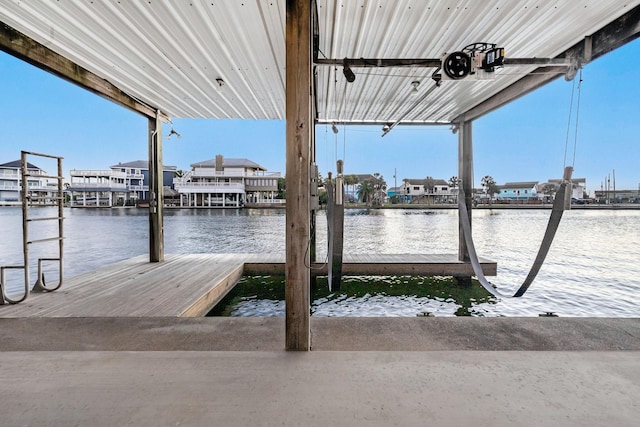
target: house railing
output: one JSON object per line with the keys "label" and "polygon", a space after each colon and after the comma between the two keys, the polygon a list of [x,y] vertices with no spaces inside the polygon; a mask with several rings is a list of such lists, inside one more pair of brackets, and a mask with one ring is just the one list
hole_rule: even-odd
{"label": "house railing", "polygon": [[20,191],[21,189],[21,185],[16,185],[6,184],[2,184],[4,185],[0,185],[0,190],[11,191]]}
{"label": "house railing", "polygon": [[212,168],[196,168],[191,171],[192,176],[199,177],[256,177],[260,178],[267,177],[279,177],[282,175],[278,172],[272,173],[249,173],[242,171],[232,170],[216,171]]}
{"label": "house railing", "polygon": [[83,191],[83,189],[90,189],[103,188],[108,189],[105,191],[122,190],[127,190],[127,185],[123,183],[116,183],[110,182],[98,183],[92,182],[88,183],[80,182],[71,182],[68,189],[70,191]]}
{"label": "house railing", "polygon": [[275,199],[262,198],[251,201],[251,203],[260,204],[282,204],[286,203],[286,199]]}
{"label": "house railing", "polygon": [[101,177],[109,177],[125,179],[128,175],[124,172],[111,170],[77,170],[73,169],[69,171],[71,176],[94,177],[100,176]]}
{"label": "house railing", "polygon": [[173,182],[177,191],[181,191],[185,190],[194,189],[210,188],[215,189],[233,189],[244,190],[244,184],[240,183],[213,182],[199,182],[177,183]]}

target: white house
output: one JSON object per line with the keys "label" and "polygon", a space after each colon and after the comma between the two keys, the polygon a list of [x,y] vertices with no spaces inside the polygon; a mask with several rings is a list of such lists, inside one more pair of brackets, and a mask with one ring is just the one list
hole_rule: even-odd
{"label": "white house", "polygon": [[419,197],[427,196],[433,199],[434,202],[441,203],[445,203],[451,201],[455,201],[457,196],[457,188],[451,187],[449,183],[442,179],[434,179],[432,183],[434,188],[427,190],[425,187],[425,178],[420,179],[404,179],[402,184],[398,190],[397,195],[409,202]]}
{"label": "white house", "polygon": [[192,164],[191,169],[182,176],[174,178],[173,182],[175,190],[181,194],[180,201],[180,206],[195,207],[242,207],[245,203],[260,204],[281,202],[275,199],[278,191],[278,180],[281,176],[280,173],[268,173],[265,168],[252,161],[242,158],[230,158],[226,159],[221,155],[216,155],[215,159]]}
{"label": "white house", "polygon": [[[5,205],[19,205],[21,201],[22,179],[21,160],[18,160],[0,164],[0,204]],[[30,163],[27,163],[27,169],[29,174],[34,176],[30,176],[27,180],[28,188],[36,190],[48,190],[48,180],[44,178],[40,178],[36,175],[47,175],[45,171]]]}
{"label": "white house", "polygon": [[[571,199],[584,199],[587,192],[586,185],[586,178],[575,178],[571,180],[572,187],[571,194]],[[556,192],[559,187],[562,180],[560,179],[549,179],[548,183],[540,184],[538,187],[538,191],[542,197],[544,194],[544,187],[548,184],[554,185]]]}
{"label": "white house", "polygon": [[[85,207],[89,206],[98,207],[104,207],[134,205],[139,201],[147,199],[149,188],[149,172],[148,161],[139,160],[111,166],[109,170],[70,170],[71,181],[67,190],[71,195],[71,207]],[[164,165],[163,170],[163,183],[170,186],[176,171],[175,166]]]}

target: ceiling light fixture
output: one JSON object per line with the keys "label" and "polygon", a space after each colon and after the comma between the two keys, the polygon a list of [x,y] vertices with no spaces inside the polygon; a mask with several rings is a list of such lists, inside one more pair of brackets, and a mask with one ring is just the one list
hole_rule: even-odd
{"label": "ceiling light fixture", "polygon": [[352,83],[354,82],[356,77],[354,73],[349,66],[347,58],[344,58],[343,63],[343,73],[347,81],[347,82]]}
{"label": "ceiling light fixture", "polygon": [[172,127],[167,137],[167,139],[172,139],[170,138],[174,135],[176,135],[179,140],[182,136],[179,132],[175,131]]}

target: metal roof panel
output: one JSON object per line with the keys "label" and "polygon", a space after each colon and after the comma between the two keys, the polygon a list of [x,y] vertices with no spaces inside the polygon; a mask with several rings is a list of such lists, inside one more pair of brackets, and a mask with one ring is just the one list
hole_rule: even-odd
{"label": "metal roof panel", "polygon": [[[111,83],[134,98],[177,118],[230,118],[285,119],[285,0],[226,1],[178,0],[130,1],[105,0],[101,1],[68,0],[62,1],[13,0],[0,2],[0,20]],[[507,57],[555,57],[607,24],[640,5],[640,0],[487,0],[483,1],[463,0],[317,0],[320,58],[437,58],[475,42],[491,42],[505,48]],[[420,81],[419,94],[433,84],[431,78],[434,68],[363,68],[355,70],[356,81],[348,85],[342,74],[342,66],[317,66],[317,92],[318,120],[328,122],[386,123],[400,117],[414,101],[412,81]],[[534,71],[537,66],[511,66],[497,71],[492,80],[445,82],[403,119],[410,123],[447,123]]]}

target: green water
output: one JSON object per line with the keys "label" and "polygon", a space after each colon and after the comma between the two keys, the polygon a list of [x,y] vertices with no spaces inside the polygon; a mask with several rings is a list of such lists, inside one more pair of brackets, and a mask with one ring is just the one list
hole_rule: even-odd
{"label": "green water", "polygon": [[[404,316],[483,316],[483,305],[495,304],[497,300],[476,283],[469,285],[459,284],[454,277],[418,277],[402,276],[396,277],[358,276],[343,278],[340,292],[329,292],[326,277],[318,277],[311,296],[311,314],[318,317],[331,316],[383,317]],[[261,317],[284,316],[284,302],[285,296],[284,277],[276,276],[243,277],[233,290],[210,312],[208,316],[257,316]]]}

